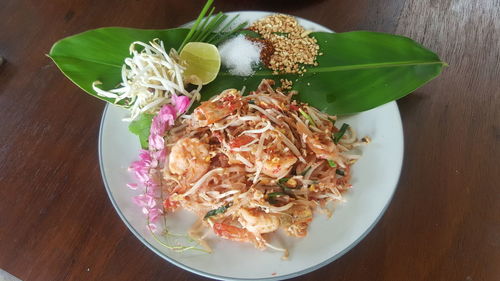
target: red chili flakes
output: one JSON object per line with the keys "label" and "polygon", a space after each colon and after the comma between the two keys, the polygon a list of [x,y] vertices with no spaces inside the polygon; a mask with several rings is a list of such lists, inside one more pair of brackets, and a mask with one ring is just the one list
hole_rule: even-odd
{"label": "red chili flakes", "polygon": [[260,54],[260,58],[261,62],[267,66],[269,66],[271,58],[275,51],[275,49],[272,44],[272,43],[267,40],[246,36],[246,39],[250,41],[255,42],[261,45],[262,46]]}

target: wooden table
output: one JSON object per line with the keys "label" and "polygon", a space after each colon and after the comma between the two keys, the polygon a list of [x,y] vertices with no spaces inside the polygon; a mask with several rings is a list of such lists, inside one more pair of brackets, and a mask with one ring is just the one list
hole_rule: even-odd
{"label": "wooden table", "polygon": [[[312,20],[338,31],[366,29],[406,35],[435,51],[450,65],[440,77],[398,102],[404,126],[405,153],[403,170],[397,191],[385,215],[369,235],[353,249],[335,262],[297,279],[312,280],[500,280],[500,50],[500,2],[496,0],[332,0],[325,1],[218,0],[216,4],[222,11],[243,10],[265,10],[288,13]],[[168,263],[141,244],[124,225],[113,208],[103,186],[98,166],[97,151],[98,129],[104,103],[85,94],[64,77],[45,55],[56,40],[89,29],[105,26],[123,26],[143,28],[163,28],[174,27],[193,19],[205,1],[140,0],[130,1],[53,0],[49,1],[3,0],[0,4],[0,55],[6,59],[0,69],[0,267],[23,280],[200,280],[204,279]]]}

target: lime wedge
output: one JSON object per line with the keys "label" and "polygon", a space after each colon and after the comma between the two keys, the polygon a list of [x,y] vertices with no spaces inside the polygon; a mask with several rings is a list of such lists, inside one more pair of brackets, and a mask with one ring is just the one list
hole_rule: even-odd
{"label": "lime wedge", "polygon": [[221,62],[220,55],[216,46],[211,44],[200,42],[190,42],[184,46],[180,53],[180,58],[185,66],[184,76],[188,83],[197,85],[201,84],[204,85],[208,84],[216,78],[220,68]]}

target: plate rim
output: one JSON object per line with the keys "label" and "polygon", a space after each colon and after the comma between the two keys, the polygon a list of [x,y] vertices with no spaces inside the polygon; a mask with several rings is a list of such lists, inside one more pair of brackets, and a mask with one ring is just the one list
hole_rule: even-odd
{"label": "plate rim", "polygon": [[[210,273],[197,269],[193,268],[165,255],[158,249],[143,238],[141,234],[134,228],[121,211],[113,195],[105,173],[102,154],[103,130],[104,124],[108,110],[111,105],[107,102],[103,111],[99,127],[98,146],[98,152],[99,164],[101,175],[106,192],[115,210],[121,219],[136,238],[144,245],[159,256],[172,264],[189,272],[208,278],[220,280],[236,280],[240,281],[257,280],[282,280],[297,277],[314,271],[329,264],[341,257],[356,246],[370,233],[384,215],[393,198],[400,181],[405,148],[404,139],[404,134],[400,112],[396,102],[393,101],[385,104],[394,106],[398,117],[396,121],[398,125],[398,131],[402,131],[401,135],[402,139],[401,144],[401,157],[397,174],[397,180],[393,189],[385,205],[381,210],[377,217],[367,229],[353,242],[335,255],[315,265],[299,271],[278,276],[272,276],[269,278],[233,278]],[[232,11],[226,12],[226,14],[241,13],[258,13],[275,14],[277,12],[252,10],[246,10],[244,11]],[[332,32],[334,31],[320,24],[313,21],[296,16],[295,18],[308,21],[318,25]],[[189,25],[188,23],[180,26]]]}

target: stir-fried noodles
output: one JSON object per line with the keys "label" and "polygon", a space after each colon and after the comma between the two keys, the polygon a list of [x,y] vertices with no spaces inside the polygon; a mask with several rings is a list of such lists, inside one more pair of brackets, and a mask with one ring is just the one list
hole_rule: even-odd
{"label": "stir-fried noodles", "polygon": [[[258,249],[275,248],[266,242],[266,235],[282,228],[289,236],[304,237],[316,208],[331,214],[325,204],[342,198],[342,193],[350,188],[351,166],[360,156],[346,153],[363,142],[368,142],[367,138],[358,141],[353,131],[345,125],[340,129],[335,126],[336,118],[292,99],[293,92],[285,94],[278,90],[273,90],[273,80],[263,80],[258,89],[244,96],[237,90],[229,89],[203,103],[190,115],[183,115],[165,136],[165,144],[167,155],[162,174],[162,186],[166,199],[164,205],[167,212],[171,212],[178,208],[185,208],[200,217],[197,229],[205,227],[212,230],[219,237],[236,241],[253,243]],[[193,236],[200,238],[198,234],[192,232]]]}

